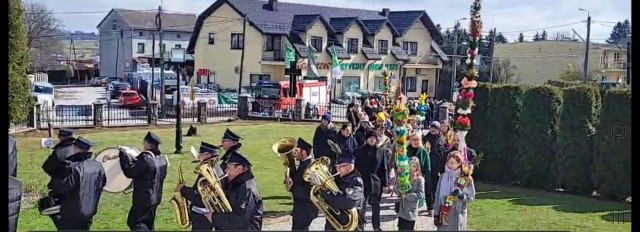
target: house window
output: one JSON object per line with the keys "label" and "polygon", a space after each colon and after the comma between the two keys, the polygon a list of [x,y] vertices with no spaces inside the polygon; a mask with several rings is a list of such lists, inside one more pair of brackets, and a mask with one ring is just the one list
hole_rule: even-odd
{"label": "house window", "polygon": [[182,48],[181,45],[182,44],[175,44],[175,48]]}
{"label": "house window", "polygon": [[388,54],[388,40],[378,40],[378,50],[379,54]]}
{"label": "house window", "polygon": [[142,54],[145,52],[145,44],[143,43],[137,43],[137,53]]}
{"label": "house window", "polygon": [[244,39],[243,34],[239,33],[231,33],[231,49],[243,49],[244,41]]}
{"label": "house window", "polygon": [[416,42],[403,42],[403,50],[405,50],[409,56],[415,56],[417,55],[418,47],[418,43]]}
{"label": "house window", "polygon": [[348,92],[355,92],[359,90],[360,90],[360,77],[356,76],[348,76],[346,77],[342,77],[342,81],[341,83],[342,87],[342,91],[343,95]]}
{"label": "house window", "polygon": [[359,40],[356,38],[349,38],[348,41],[347,47],[348,53],[353,54],[357,54],[358,52],[358,46]]}
{"label": "house window", "polygon": [[213,45],[215,42],[215,33],[209,33],[208,36],[208,44],[209,44]]}
{"label": "house window", "polygon": [[177,33],[179,34],[176,34],[177,39],[178,38],[181,38],[181,34]]}
{"label": "house window", "polygon": [[406,91],[409,92],[416,92],[417,77],[407,77],[406,82]]}
{"label": "house window", "polygon": [[270,74],[250,74],[250,83],[256,83],[262,81],[268,81],[272,80],[269,78],[271,77]]}
{"label": "house window", "polygon": [[614,62],[619,62],[621,57],[620,53],[619,52],[615,52],[614,55]]}
{"label": "house window", "polygon": [[374,91],[377,92],[383,92],[385,87],[384,84],[384,78],[380,76],[376,76],[374,79]]}
{"label": "house window", "polygon": [[424,93],[429,94],[429,80],[422,80],[421,87],[421,93]]}
{"label": "house window", "polygon": [[117,26],[118,26],[117,22],[114,20],[112,24],[112,30],[117,30]]}
{"label": "house window", "polygon": [[144,33],[142,32],[137,33],[140,35],[138,36],[144,36]]}
{"label": "house window", "polygon": [[323,42],[323,38],[321,37],[316,36],[312,36],[310,41],[311,45],[316,51],[317,52],[322,52],[323,46],[322,47]]}

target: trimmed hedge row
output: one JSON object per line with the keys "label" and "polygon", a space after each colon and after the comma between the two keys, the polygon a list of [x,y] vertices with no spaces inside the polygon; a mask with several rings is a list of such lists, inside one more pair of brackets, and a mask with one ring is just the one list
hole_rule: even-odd
{"label": "trimmed hedge row", "polygon": [[559,185],[569,192],[586,195],[596,188],[604,196],[620,199],[630,196],[631,186],[630,168],[631,94],[629,90],[610,90],[604,93],[604,100],[597,88],[586,85],[574,86],[562,89],[551,85],[529,88],[524,86],[508,85],[480,85],[475,92],[476,107],[472,115],[473,128],[468,135],[468,144],[478,152],[484,154],[483,160],[476,172],[477,178],[486,181],[497,183],[518,183],[527,187],[552,189]]}

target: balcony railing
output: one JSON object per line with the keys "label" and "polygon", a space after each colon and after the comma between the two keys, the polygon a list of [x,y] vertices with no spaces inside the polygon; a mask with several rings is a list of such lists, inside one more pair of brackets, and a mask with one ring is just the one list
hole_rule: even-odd
{"label": "balcony railing", "polygon": [[625,62],[601,62],[600,65],[600,69],[610,70],[613,69],[618,69],[623,70],[627,68],[627,63]]}
{"label": "balcony railing", "polygon": [[265,61],[284,61],[284,51],[263,51],[262,54],[262,60]]}

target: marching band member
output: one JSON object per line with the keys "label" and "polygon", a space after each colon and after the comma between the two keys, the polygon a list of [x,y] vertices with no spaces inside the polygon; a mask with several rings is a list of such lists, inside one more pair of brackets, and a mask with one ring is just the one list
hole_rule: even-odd
{"label": "marching band member", "polygon": [[[182,196],[191,203],[189,215],[191,222],[192,231],[211,231],[214,227],[214,225],[206,215],[209,213],[205,205],[202,200],[202,198],[197,186],[199,181],[204,176],[198,175],[193,187],[189,187],[179,184],[177,188]],[[199,149],[199,159],[201,165],[219,156],[220,147],[209,144],[205,142],[201,142],[201,145]],[[218,165],[215,171],[222,175],[222,171]]]}
{"label": "marching band member", "polygon": [[336,130],[334,125],[332,122],[332,115],[329,113],[325,113],[321,118],[321,122],[315,130],[312,143],[313,147],[313,153],[315,158],[328,157],[332,160],[334,160],[336,155],[331,149],[327,141],[329,140],[333,140],[336,134]]}
{"label": "marching band member", "polygon": [[251,163],[242,155],[235,151],[229,153],[229,157],[227,161],[227,166],[228,182],[223,186],[224,191],[227,196],[232,209],[231,213],[209,213],[216,231],[225,230],[240,230],[259,231],[262,229],[263,211],[263,203],[251,169]]}
{"label": "marching band member", "polygon": [[293,203],[292,226],[292,231],[308,231],[312,222],[318,215],[318,210],[310,199],[310,195],[311,185],[302,178],[307,168],[314,160],[311,154],[312,146],[300,137],[297,141],[297,147],[301,151],[294,153],[295,157],[300,163],[296,170],[296,172],[291,181],[286,186],[288,190],[293,193]]}
{"label": "marching band member", "polygon": [[[336,177],[336,183],[340,191],[335,193],[328,191],[322,193],[322,198],[326,201],[329,206],[338,210],[348,210],[353,208],[357,209],[359,217],[357,229],[356,230],[360,231],[364,230],[364,219],[363,217],[365,213],[363,207],[364,196],[363,181],[360,174],[356,169],[354,165],[355,161],[351,150],[342,150],[342,155],[336,159],[336,168],[339,173],[339,177]],[[322,183],[319,177],[312,175],[311,180],[314,185],[321,185]],[[337,231],[328,221],[325,224],[325,231]],[[347,221],[347,214],[338,214],[336,216],[338,221]]]}
{"label": "marching band member", "polygon": [[[372,225],[375,231],[381,231],[380,216],[380,205],[382,198],[382,193],[388,191],[387,189],[389,185],[388,156],[386,147],[382,147],[378,148],[378,141],[376,133],[373,131],[369,131],[366,136],[366,144],[356,149],[354,153],[355,155],[355,167],[362,177],[364,186],[364,197],[362,209],[363,213],[366,209],[366,205],[369,204],[372,210]],[[364,215],[360,216],[364,219]]]}
{"label": "marching band member", "polygon": [[8,157],[9,175],[11,177],[17,177],[17,141],[13,136],[9,135],[9,159]]}
{"label": "marching band member", "polygon": [[20,181],[13,176],[9,176],[8,179],[9,186],[8,193],[9,202],[8,203],[8,232],[16,232],[17,230],[19,215],[21,206],[22,192],[22,186]]}
{"label": "marching band member", "polygon": [[60,199],[60,221],[58,225],[58,230],[89,230],[93,219],[97,212],[97,208],[103,189],[106,184],[106,176],[102,165],[97,161],[91,159],[93,153],[88,151],[94,146],[92,142],[79,136],[75,143],[74,154],[65,159],[69,162],[63,178],[55,178],[52,182],[52,195]]}
{"label": "marching band member", "polygon": [[[50,180],[47,186],[50,190],[55,179],[59,178],[63,178],[64,173],[66,164],[66,158],[74,153],[73,145],[74,145],[76,139],[74,137],[73,131],[66,129],[60,129],[58,132],[58,136],[59,142],[52,148],[52,152],[43,163],[42,168],[45,173],[50,176]],[[60,216],[58,213],[49,215],[57,229],[59,227]],[[40,199],[39,203],[41,208],[47,197]],[[57,202],[59,200],[54,198],[53,201]]]}
{"label": "marching band member", "polygon": [[121,169],[126,177],[133,179],[133,186],[132,205],[128,215],[127,224],[131,230],[136,231],[138,230],[145,231],[155,230],[154,224],[155,220],[156,210],[162,199],[163,184],[167,174],[167,162],[166,158],[162,157],[159,148],[161,141],[158,136],[151,132],[148,132],[143,141],[144,151],[139,154],[135,159],[127,155],[125,151],[121,149],[119,153],[119,158]]}
{"label": "marching band member", "polygon": [[227,128],[222,138],[222,147],[225,151],[221,158],[220,168],[224,171],[226,171],[227,163],[231,153],[236,151],[240,148],[242,144],[238,142],[243,138],[231,131]]}

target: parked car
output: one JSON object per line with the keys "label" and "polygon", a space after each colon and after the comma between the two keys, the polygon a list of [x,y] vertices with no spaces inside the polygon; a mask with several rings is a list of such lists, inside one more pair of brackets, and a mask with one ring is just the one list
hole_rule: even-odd
{"label": "parked car", "polygon": [[54,107],[55,105],[55,97],[54,88],[52,84],[44,82],[34,82],[32,85],[32,95],[38,104],[39,104],[45,107]]}
{"label": "parked car", "polygon": [[102,86],[102,80],[106,77],[95,77],[93,78],[89,81],[89,84],[94,87],[101,86]]}
{"label": "parked car", "polygon": [[116,81],[111,84],[112,87],[110,91],[110,98],[112,99],[116,99],[120,97],[122,92],[122,91],[131,89],[131,85],[129,83]]}
{"label": "parked car", "polygon": [[130,108],[136,108],[145,105],[146,103],[145,99],[137,92],[134,90],[125,90],[121,92],[121,96],[119,98],[119,102],[123,107]]}
{"label": "parked car", "polygon": [[102,86],[106,86],[104,87],[108,89],[106,90],[110,90],[108,88],[111,83],[118,80],[118,77],[104,77],[102,80]]}

